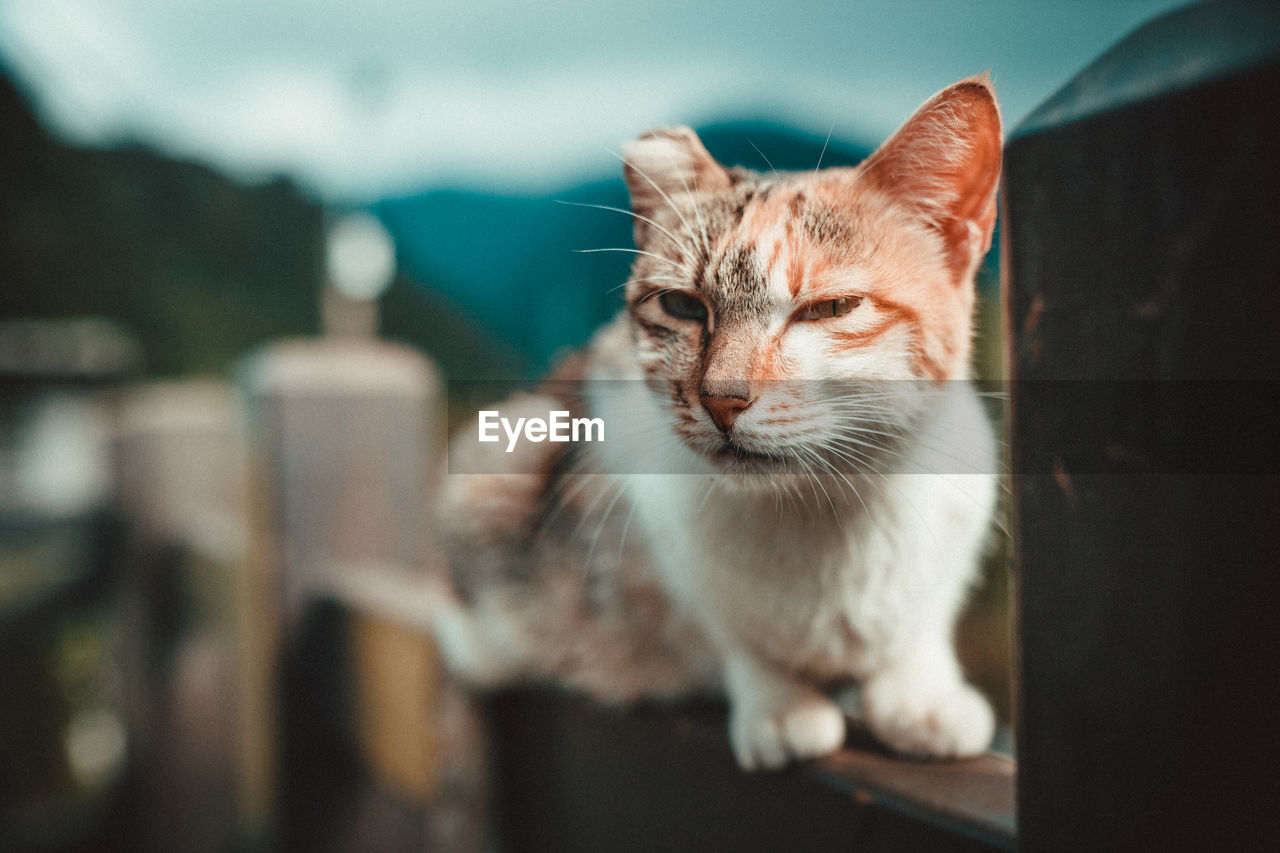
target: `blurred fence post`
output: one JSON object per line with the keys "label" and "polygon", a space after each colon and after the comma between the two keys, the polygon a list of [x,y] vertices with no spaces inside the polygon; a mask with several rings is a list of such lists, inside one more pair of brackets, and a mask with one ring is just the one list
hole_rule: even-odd
{"label": "blurred fence post", "polygon": [[[1280,562],[1274,527],[1280,515],[1280,479],[1269,465],[1280,430],[1278,407],[1280,222],[1280,119],[1280,27],[1273,3],[1228,2],[1193,5],[1151,22],[1085,69],[1016,130],[1007,146],[1002,231],[1011,390],[1013,492],[1020,633],[1018,764],[1019,849],[1029,850],[1263,849],[1280,833],[1275,766],[1279,758],[1275,571]],[[1206,394],[1212,414],[1177,402]],[[1237,461],[1220,470],[1204,459]]]}
{"label": "blurred fence post", "polygon": [[356,337],[278,343],[248,359],[242,375],[249,402],[257,545],[264,570],[259,594],[273,603],[280,716],[277,753],[281,795],[281,841],[290,849],[398,849],[424,847],[437,829],[432,812],[440,789],[439,719],[447,696],[443,674],[429,638],[362,604],[362,589],[400,585],[404,597],[425,596],[424,575],[436,557],[429,505],[443,428],[436,407],[443,404],[435,371],[424,357],[406,348]]}
{"label": "blurred fence post", "polygon": [[122,397],[117,432],[118,504],[130,523],[130,550],[122,581],[123,637],[130,733],[138,771],[142,848],[150,850],[198,850],[245,844],[261,834],[269,816],[261,770],[246,758],[245,746],[258,743],[269,729],[269,708],[243,676],[254,657],[244,638],[252,634],[254,614],[245,608],[242,590],[247,568],[243,460],[237,401],[230,386],[214,382],[172,382],[132,388]]}
{"label": "blurred fence post", "polygon": [[269,557],[278,580],[283,631],[296,624],[303,603],[330,587],[334,578],[373,568],[421,573],[433,546],[426,509],[435,443],[434,406],[439,395],[434,371],[424,357],[404,347],[353,338],[280,342],[251,357],[244,370],[250,408],[251,445],[256,477],[267,501]]}

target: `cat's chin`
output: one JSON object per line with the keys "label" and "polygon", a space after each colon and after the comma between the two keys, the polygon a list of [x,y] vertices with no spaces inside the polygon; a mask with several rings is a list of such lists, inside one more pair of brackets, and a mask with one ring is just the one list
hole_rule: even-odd
{"label": "cat's chin", "polygon": [[812,489],[816,483],[820,492],[828,496],[828,500],[852,487],[851,478],[857,479],[858,472],[842,470],[835,460],[819,461],[816,470],[813,464],[805,464],[801,455],[792,452],[766,453],[748,449],[731,441],[725,441],[714,449],[702,451],[702,456],[709,462],[721,484],[735,491],[775,493],[779,490]]}
{"label": "cat's chin", "polygon": [[791,473],[793,468],[790,458],[753,451],[727,440],[720,447],[708,454],[708,458],[721,473],[729,474],[770,476]]}

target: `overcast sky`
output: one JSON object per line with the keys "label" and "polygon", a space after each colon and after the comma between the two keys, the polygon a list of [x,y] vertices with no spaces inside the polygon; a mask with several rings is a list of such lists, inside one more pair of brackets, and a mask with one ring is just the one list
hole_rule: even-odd
{"label": "overcast sky", "polygon": [[483,184],[493,189],[546,187],[577,173],[615,168],[608,151],[650,126],[732,117],[777,118],[818,133],[877,143],[929,94],[960,77],[990,69],[1010,128],[1096,55],[1143,20],[1183,3],[1170,0],[1070,0],[1063,2],[944,0],[792,0],[772,4],[761,0],[628,0],[524,0],[0,0],[0,51],[53,127],[76,142],[100,143],[134,138],[254,180],[283,171],[329,199],[401,194],[439,183]]}

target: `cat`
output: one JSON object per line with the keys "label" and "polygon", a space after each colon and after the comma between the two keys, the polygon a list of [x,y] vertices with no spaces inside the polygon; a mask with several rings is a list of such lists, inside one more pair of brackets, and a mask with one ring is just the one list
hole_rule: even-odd
{"label": "cat", "polygon": [[[612,432],[601,443],[478,444],[475,430],[458,432],[449,451],[451,471],[446,478],[440,519],[451,581],[432,618],[439,647],[450,669],[480,688],[546,679],[612,702],[722,690],[728,697],[731,748],[743,769],[772,768],[839,750],[846,736],[846,716],[828,692],[835,684],[857,683],[867,727],[885,745],[910,757],[953,758],[983,752],[994,736],[992,707],[963,677],[951,643],[954,622],[977,573],[995,502],[996,441],[968,379],[976,271],[991,242],[1001,159],[1001,117],[986,75],[960,81],[934,96],[860,166],[799,173],[755,172],[719,165],[688,127],[654,130],[625,146],[623,160],[634,220],[635,257],[621,313],[557,370],[544,391],[518,395],[496,406],[509,419],[567,409],[599,416]],[[973,474],[943,470],[932,452],[960,445],[974,462]]]}

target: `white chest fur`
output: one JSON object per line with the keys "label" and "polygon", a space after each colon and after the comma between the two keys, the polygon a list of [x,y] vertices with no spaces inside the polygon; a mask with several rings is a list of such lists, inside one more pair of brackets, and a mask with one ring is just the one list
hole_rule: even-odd
{"label": "white chest fur", "polygon": [[[920,633],[946,634],[974,574],[996,491],[991,431],[972,392],[963,387],[942,397],[906,452],[882,475],[809,483],[796,476],[780,489],[743,489],[710,472],[708,466],[661,429],[662,413],[638,382],[635,387],[626,397],[600,401],[605,408],[624,405],[632,434],[608,451],[622,470],[636,470],[635,454],[677,459],[687,475],[627,473],[622,475],[658,574],[674,600],[722,646],[740,645],[776,667],[821,679],[862,678],[894,657]],[[955,455],[958,447],[966,449],[962,468]]]}

